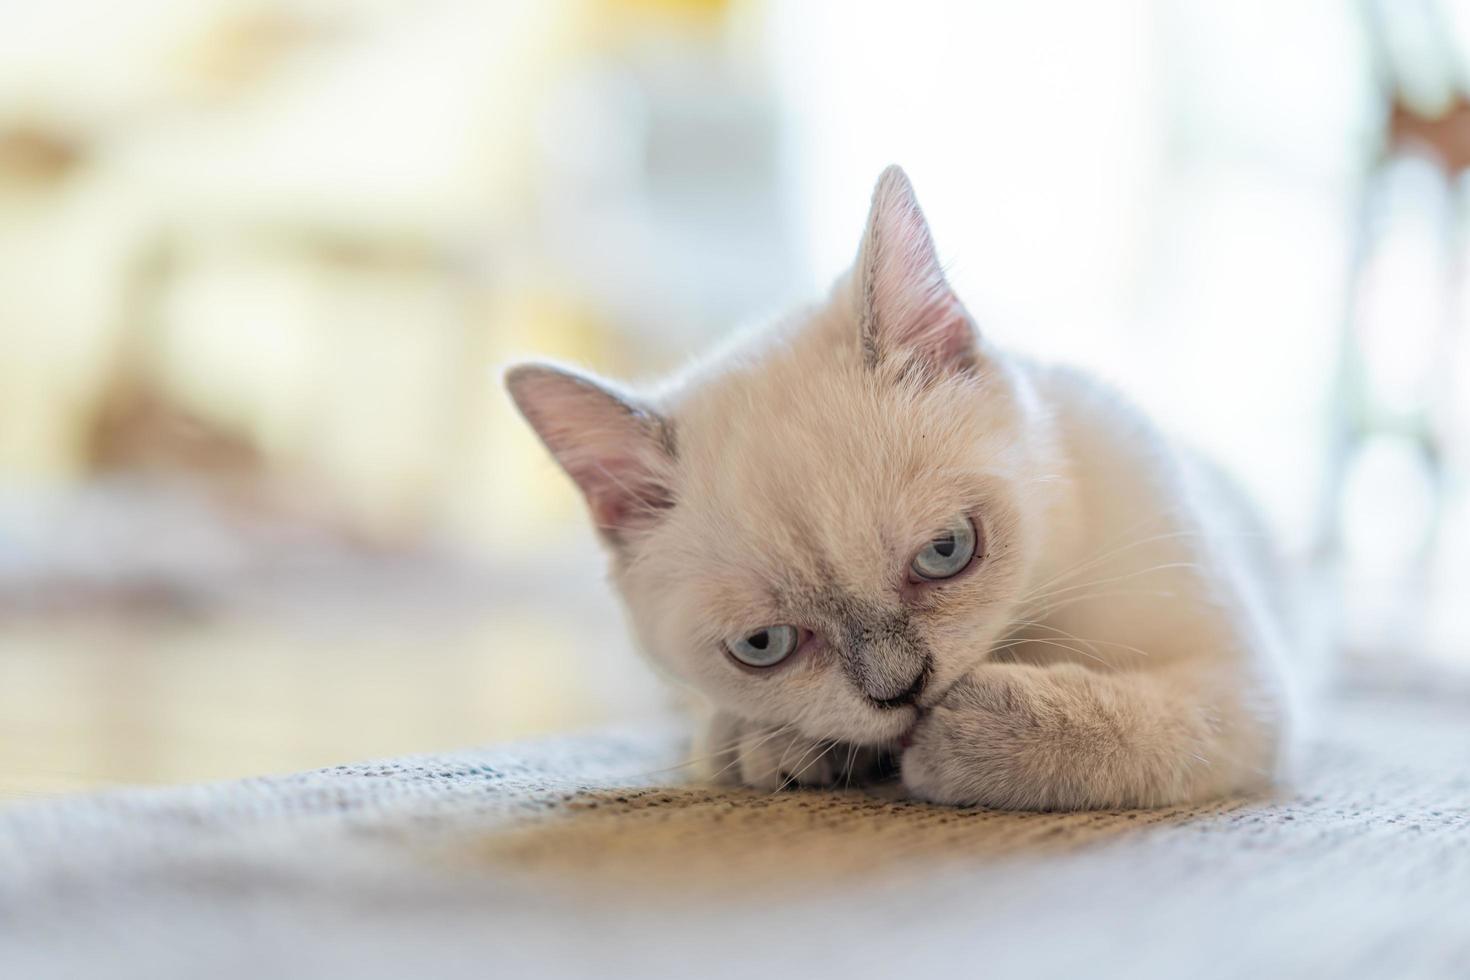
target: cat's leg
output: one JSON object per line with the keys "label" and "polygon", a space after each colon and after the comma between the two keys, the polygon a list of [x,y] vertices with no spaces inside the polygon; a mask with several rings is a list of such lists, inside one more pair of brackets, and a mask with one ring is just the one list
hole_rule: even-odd
{"label": "cat's leg", "polygon": [[878,777],[888,763],[883,752],[874,748],[856,746],[838,741],[813,739],[785,728],[750,722],[718,712],[709,723],[703,742],[705,773],[715,781],[727,785],[741,785],[764,790],[775,790],[792,786],[826,787],[859,786]]}
{"label": "cat's leg", "polygon": [[1067,810],[1158,806],[1202,800],[1258,787],[1271,779],[1280,733],[1279,705],[1257,692],[1239,670],[1199,664],[1182,664],[1154,671],[1100,672],[1076,665],[985,664],[958,682],[911,732],[901,761],[903,784],[912,795],[932,802],[982,805],[1011,809]]}

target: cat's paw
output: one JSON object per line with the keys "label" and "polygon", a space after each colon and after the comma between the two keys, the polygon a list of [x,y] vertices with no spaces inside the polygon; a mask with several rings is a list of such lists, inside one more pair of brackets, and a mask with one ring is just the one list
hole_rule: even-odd
{"label": "cat's paw", "polygon": [[726,719],[715,729],[725,737],[725,749],[713,774],[717,782],[770,791],[794,787],[840,787],[865,785],[891,774],[891,759],[880,749],[857,746],[829,739],[818,739],[765,726]]}
{"label": "cat's paw", "polygon": [[[905,738],[900,763],[901,783],[909,795],[928,802],[959,805],[982,803],[972,784],[975,767],[985,765],[985,749],[972,741],[962,699],[948,697],[927,712]],[[967,678],[959,683],[965,685],[971,683]]]}
{"label": "cat's paw", "polygon": [[739,750],[740,784],[753,788],[772,791],[792,787],[829,787],[837,784],[843,760],[837,756],[838,743],[828,740],[815,740],[799,734],[778,734],[757,729],[743,737]]}
{"label": "cat's paw", "polygon": [[1029,810],[1069,810],[1168,805],[1218,794],[1235,786],[1222,781],[1204,754],[1215,722],[1207,711],[1139,676],[1106,676],[1066,663],[1048,668],[1016,665],[983,665],[955,684],[909,735],[901,763],[903,785],[910,795],[930,802]]}
{"label": "cat's paw", "polygon": [[901,781],[909,795],[930,802],[954,805],[981,805],[1007,809],[1072,808],[1077,802],[1063,799],[1053,781],[1058,774],[1044,761],[1054,751],[1064,746],[1044,744],[1055,735],[1035,712],[1023,680],[1003,670],[981,668],[959,682],[921,720],[909,734],[901,760]]}

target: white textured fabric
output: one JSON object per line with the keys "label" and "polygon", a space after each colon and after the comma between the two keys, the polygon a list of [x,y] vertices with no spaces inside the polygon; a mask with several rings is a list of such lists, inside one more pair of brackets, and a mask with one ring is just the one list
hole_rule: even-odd
{"label": "white textured fabric", "polygon": [[1231,801],[1201,808],[1108,814],[1011,814],[938,808],[847,793],[753,794],[680,784],[677,739],[672,731],[617,732],[182,789],[122,792],[0,810],[0,977],[281,977],[852,976],[856,975],[1222,977],[1463,977],[1470,974],[1470,701],[1455,693],[1361,696],[1339,698],[1295,788],[1269,800]]}

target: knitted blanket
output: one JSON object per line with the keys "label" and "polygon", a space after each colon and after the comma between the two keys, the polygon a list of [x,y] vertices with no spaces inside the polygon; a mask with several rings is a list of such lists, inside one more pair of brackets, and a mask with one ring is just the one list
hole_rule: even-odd
{"label": "knitted blanket", "polygon": [[614,731],[220,784],[64,799],[0,809],[0,977],[397,977],[1076,976],[1126,972],[1130,977],[1462,977],[1470,975],[1470,701],[1457,694],[1376,694],[1337,698],[1295,784],[1270,798],[1234,799],[1199,807],[1120,813],[1018,814],[942,808],[848,791],[767,794],[700,787],[678,769],[683,744],[676,726]]}

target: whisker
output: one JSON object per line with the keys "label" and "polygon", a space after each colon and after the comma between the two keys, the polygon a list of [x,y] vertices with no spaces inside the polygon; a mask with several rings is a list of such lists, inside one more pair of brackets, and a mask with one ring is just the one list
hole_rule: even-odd
{"label": "whisker", "polygon": [[1026,614],[1033,617],[1046,615],[1074,604],[1099,598],[1134,596],[1150,596],[1172,598],[1178,594],[1171,590],[1119,589],[1117,590],[1106,590],[1065,597],[1031,610],[1026,610]]}
{"label": "whisker", "polygon": [[1121,581],[1160,571],[1181,568],[1197,569],[1201,567],[1195,562],[1176,561],[1163,563],[1105,578],[1058,588],[1039,594],[1032,594],[1026,601],[1036,601],[1079,589]]}
{"label": "whisker", "polygon": [[1092,648],[1095,653],[1100,653],[1094,643],[1053,625],[1035,620],[1021,619],[1014,621],[1013,625],[1024,628],[1029,627],[1044,629],[1054,633],[1077,641]]}
{"label": "whisker", "polygon": [[1036,643],[1065,649],[1109,667],[1114,667],[1111,663],[1103,658],[1078,647],[1063,643],[1059,641],[1033,637],[1018,641],[1018,645],[1026,643]]}
{"label": "whisker", "polygon": [[1086,639],[1048,623],[1032,620],[1018,620],[1019,625],[1030,626],[1045,629],[1077,641],[1092,648],[1096,652],[1101,653],[1095,648],[1099,645],[1127,650],[1145,657],[1151,656],[1148,652],[1135,646],[1115,641],[1092,639]]}
{"label": "whisker", "polygon": [[813,744],[806,749],[798,760],[797,765],[801,767],[796,773],[788,778],[781,778],[790,771],[786,768],[786,758],[791,746],[789,744],[778,761],[777,769],[778,783],[772,795],[780,792],[792,786],[798,786],[799,775],[807,769],[809,765],[803,765],[809,756],[816,752],[813,762],[820,758],[827,749],[823,747],[821,740],[813,740]]}
{"label": "whisker", "polygon": [[[748,735],[743,733],[723,743],[710,752],[667,767],[647,771],[634,774],[633,778],[642,778],[672,772],[715,759],[731,751],[736,753],[733,760],[711,774],[710,779],[715,778],[740,761],[739,745]],[[784,733],[791,731],[794,726],[785,723],[761,736],[750,748],[757,748],[766,742]]]}
{"label": "whisker", "polygon": [[[1124,552],[1143,545],[1173,538],[1195,536],[1198,532],[1182,529],[1166,532],[1146,537],[1126,540],[1119,544],[1104,545],[1104,550],[1081,561],[1037,584],[1035,588],[1042,589],[1073,575],[1095,564]],[[1146,517],[1130,526],[1111,540],[1116,543],[1146,526],[1155,517]]]}
{"label": "whisker", "polygon": [[[793,782],[799,786],[801,776],[819,762],[829,753],[833,751],[837,744],[837,740],[818,740],[817,744],[819,751],[794,774]],[[822,746],[822,741],[826,741],[826,745]],[[803,760],[807,759],[805,754]]]}

